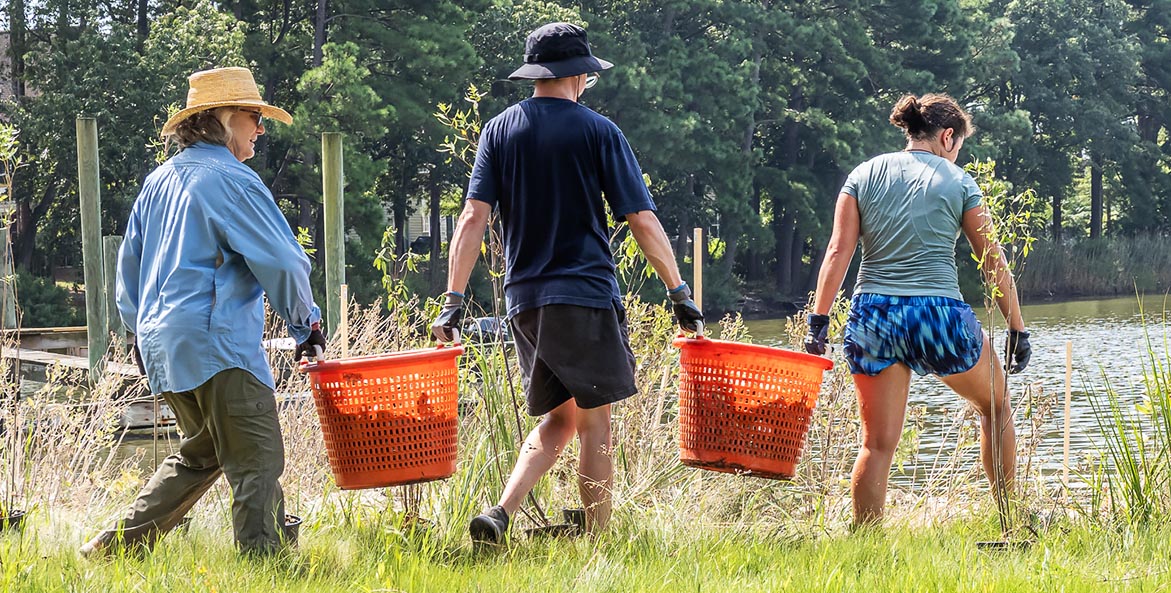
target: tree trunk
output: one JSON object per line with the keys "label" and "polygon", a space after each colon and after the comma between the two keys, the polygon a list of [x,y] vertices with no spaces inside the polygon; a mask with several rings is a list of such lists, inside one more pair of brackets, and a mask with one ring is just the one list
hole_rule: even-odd
{"label": "tree trunk", "polygon": [[801,286],[802,282],[801,269],[803,262],[805,238],[798,221],[795,218],[790,238],[791,244],[789,252],[788,268],[789,266],[788,276],[791,280],[785,295],[790,297],[797,296],[803,287]]}
{"label": "tree trunk", "polygon": [[1062,197],[1059,191],[1052,196],[1052,224],[1051,229],[1052,239],[1056,242],[1060,242],[1062,238]]}
{"label": "tree trunk", "polygon": [[[766,273],[764,258],[765,254],[761,250],[750,244],[745,249],[745,269],[746,281],[753,282],[763,279]],[[761,188],[755,183],[752,200],[753,211],[756,216],[756,221],[760,220],[760,214],[762,194]]]}
{"label": "tree trunk", "polygon": [[[779,220],[775,220],[773,226],[775,250],[775,289],[780,294],[784,294],[792,286],[792,270],[790,266],[792,243],[790,238],[795,231],[796,223],[792,212],[786,212]],[[778,212],[780,207],[778,200],[774,197],[774,212]]]}
{"label": "tree trunk", "polygon": [[804,286],[804,293],[814,292],[816,290],[818,277],[825,253],[826,245],[816,247],[811,260],[811,265]]}
{"label": "tree trunk", "polygon": [[140,52],[142,51],[145,41],[149,34],[149,15],[148,8],[149,4],[148,0],[137,0],[137,33],[138,41],[137,45]]}
{"label": "tree trunk", "polygon": [[12,93],[18,102],[26,95],[23,80],[26,24],[25,15],[25,0],[11,0],[9,8],[9,21],[11,28],[9,48],[12,80]]}
{"label": "tree trunk", "polygon": [[297,213],[296,220],[297,228],[292,229],[296,235],[300,228],[310,229],[311,233],[311,239],[315,250],[313,259],[316,266],[324,269],[325,261],[325,249],[319,248],[323,246],[324,240],[324,208],[314,208],[315,204],[311,198],[297,196],[295,200],[297,207]]}
{"label": "tree trunk", "polygon": [[35,253],[35,241],[39,220],[43,217],[62,189],[61,183],[52,183],[47,186],[39,203],[35,207],[27,200],[17,201],[11,231],[13,250],[14,266],[29,272],[33,271],[33,257]]}
{"label": "tree trunk", "polygon": [[1090,238],[1095,239],[1100,238],[1102,234],[1103,220],[1103,172],[1102,167],[1098,158],[1093,158],[1091,164],[1091,205]]}
{"label": "tree trunk", "polygon": [[327,0],[317,0],[316,7],[316,17],[314,20],[314,41],[312,66],[315,68],[321,66],[323,62],[323,46],[326,40]]}

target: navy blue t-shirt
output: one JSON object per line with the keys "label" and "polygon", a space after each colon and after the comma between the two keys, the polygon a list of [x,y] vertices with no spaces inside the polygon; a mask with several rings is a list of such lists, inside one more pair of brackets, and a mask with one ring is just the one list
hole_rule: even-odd
{"label": "navy blue t-shirt", "polygon": [[609,230],[603,199],[608,203],[616,220],[639,211],[655,211],[655,206],[646,187],[638,163],[624,135],[611,120],[573,101],[554,98],[530,98],[508,108],[484,125],[467,196],[500,207],[506,260],[505,292],[509,317],[532,308],[553,304],[568,304],[596,308],[621,306],[615,267],[609,244]]}

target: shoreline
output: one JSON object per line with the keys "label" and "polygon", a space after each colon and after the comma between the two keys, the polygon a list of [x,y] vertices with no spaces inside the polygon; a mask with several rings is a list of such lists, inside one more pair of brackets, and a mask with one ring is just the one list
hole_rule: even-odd
{"label": "shoreline", "polygon": [[[1022,296],[1021,301],[1022,307],[1096,301],[1131,300],[1135,302],[1141,301],[1146,304],[1152,296],[1161,298],[1166,310],[1171,310],[1171,291],[1151,293],[1142,292],[1125,295],[1116,293],[1092,295],[1055,295],[1040,297]],[[788,318],[799,313],[805,305],[794,302],[768,302],[751,294],[746,293],[742,300],[743,305],[740,309],[720,312],[720,318],[727,314],[738,314],[746,321],[756,321]],[[985,306],[981,301],[970,299],[964,300],[975,309]]]}

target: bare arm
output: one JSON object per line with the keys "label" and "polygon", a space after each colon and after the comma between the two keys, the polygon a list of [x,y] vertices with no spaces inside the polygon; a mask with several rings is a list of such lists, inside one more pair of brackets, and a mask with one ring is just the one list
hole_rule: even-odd
{"label": "bare arm", "polygon": [[480,252],[484,234],[492,208],[488,203],[479,200],[468,199],[461,214],[451,243],[449,260],[448,291],[463,293]]}
{"label": "bare arm", "polygon": [[1014,279],[1001,246],[996,240],[991,217],[984,204],[965,211],[962,221],[962,229],[970,244],[973,252],[982,263],[981,267],[986,284],[994,286],[998,289],[996,298],[998,306],[1010,329],[1023,331],[1025,327],[1021,312]]}
{"label": "bare arm", "polygon": [[635,240],[651,265],[668,290],[678,287],[683,282],[677,266],[670,242],[659,220],[652,210],[627,214],[626,221]]}
{"label": "bare arm", "polygon": [[856,249],[860,233],[860,217],[855,197],[845,193],[840,193],[836,202],[833,231],[819,273],[812,313],[824,315],[829,313],[835,297],[840,289]]}

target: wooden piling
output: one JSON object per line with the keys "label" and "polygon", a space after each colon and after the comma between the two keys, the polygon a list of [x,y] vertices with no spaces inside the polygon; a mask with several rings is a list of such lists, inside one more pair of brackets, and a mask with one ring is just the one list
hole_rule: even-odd
{"label": "wooden piling", "polygon": [[1063,464],[1062,479],[1067,499],[1069,495],[1070,473],[1071,433],[1071,412],[1072,392],[1071,388],[1072,378],[1072,353],[1073,345],[1072,341],[1067,341],[1065,347],[1066,354],[1064,411],[1063,434]]}
{"label": "wooden piling", "polygon": [[124,341],[126,333],[119,314],[116,301],[116,281],[117,255],[123,237],[116,236],[104,236],[103,241],[103,265],[105,284],[107,326],[108,332],[116,342]]}
{"label": "wooden piling", "polygon": [[83,255],[84,282],[86,290],[86,312],[88,339],[88,355],[91,381],[96,382],[102,371],[102,362],[108,348],[109,338],[107,327],[100,212],[100,177],[98,151],[98,140],[96,120],[92,117],[78,116],[76,120],[79,192]]}
{"label": "wooden piling", "polygon": [[702,228],[698,227],[693,230],[693,281],[692,285],[693,299],[697,306],[702,310],[703,306],[703,300],[702,296],[703,288],[703,284],[702,267],[705,247]]}
{"label": "wooden piling", "polygon": [[0,290],[2,329],[16,329],[16,294],[15,285],[16,281],[12,247],[8,229],[15,209],[15,205],[11,198],[2,193],[3,188],[0,188],[0,220],[3,224],[0,228],[0,242],[3,248],[3,253],[0,259],[0,276],[4,284]]}
{"label": "wooden piling", "polygon": [[326,277],[326,326],[329,331],[338,331],[342,308],[346,305],[341,302],[340,286],[345,283],[344,220],[344,201],[343,196],[344,172],[342,134],[335,132],[324,132],[322,136],[322,165],[324,212],[324,234]]}

